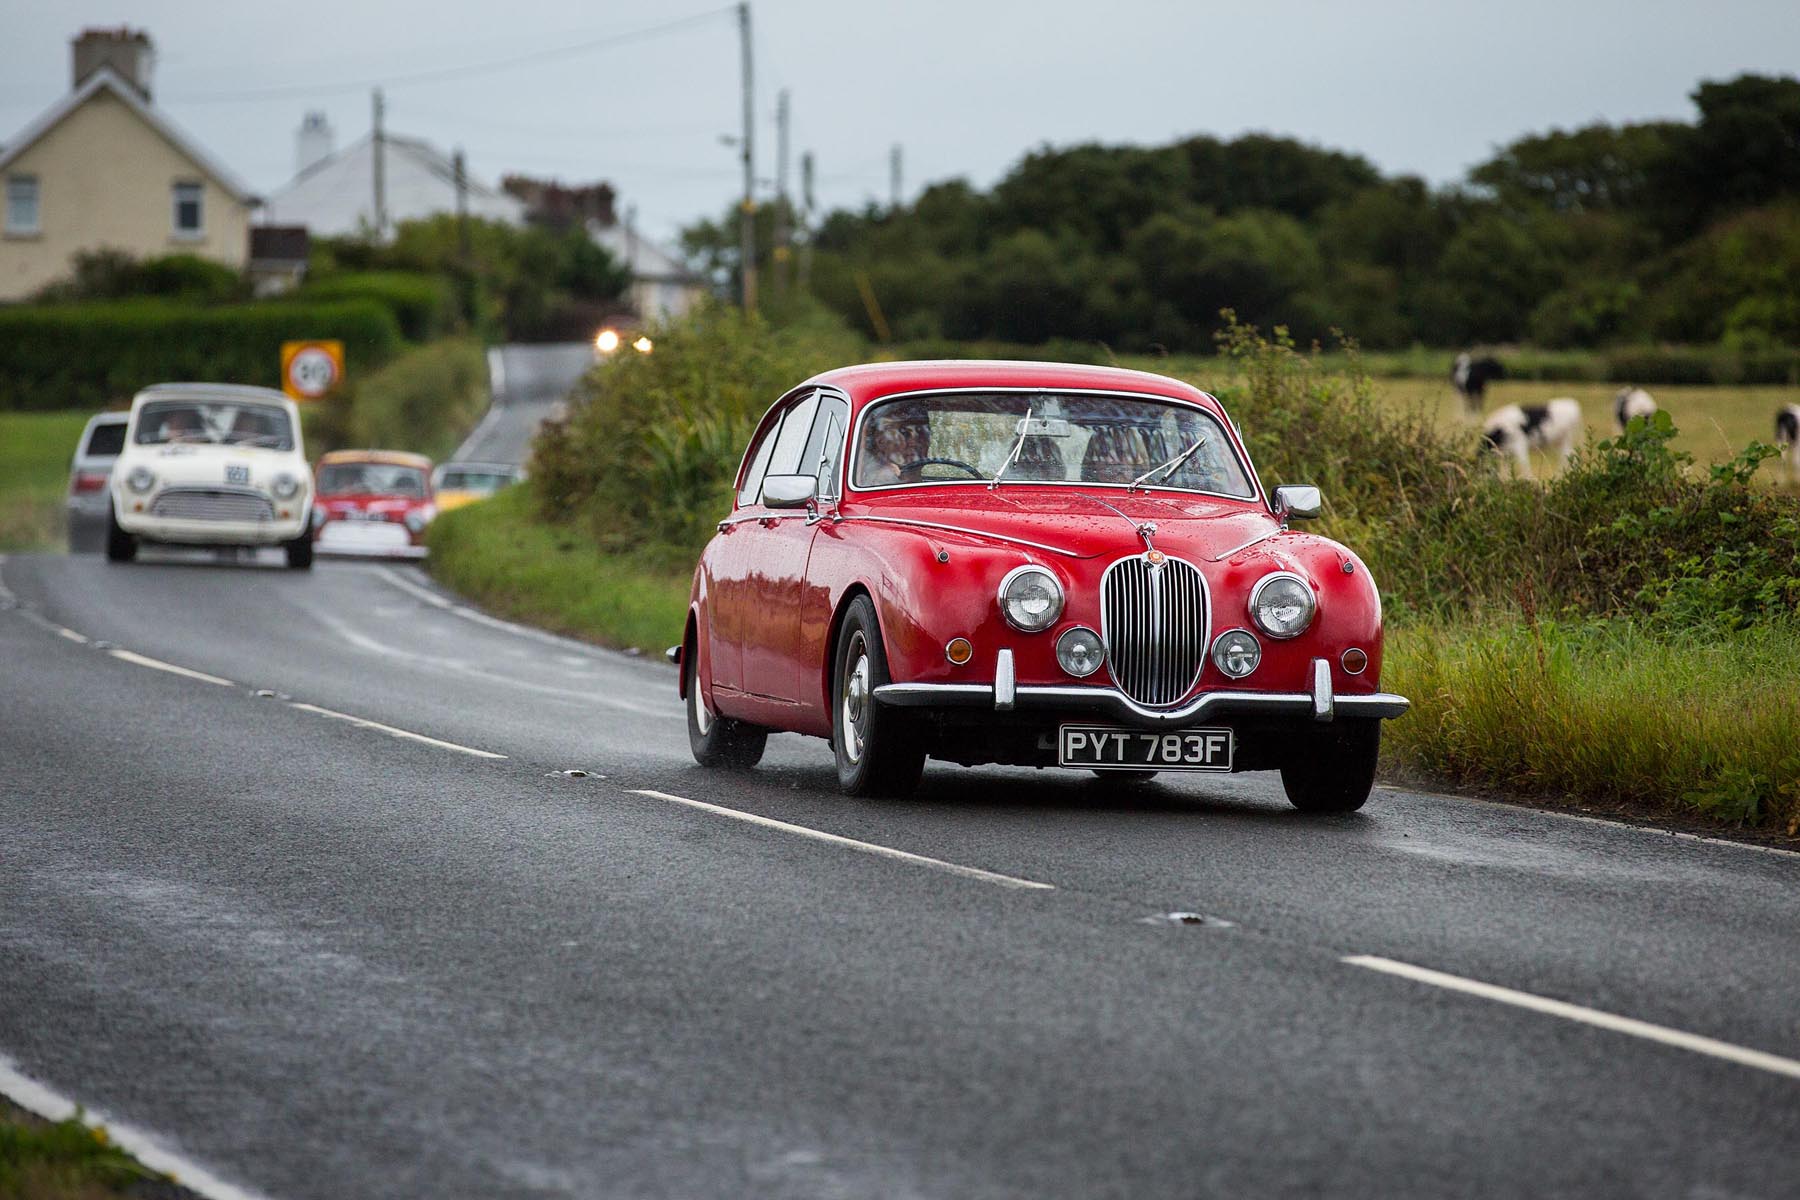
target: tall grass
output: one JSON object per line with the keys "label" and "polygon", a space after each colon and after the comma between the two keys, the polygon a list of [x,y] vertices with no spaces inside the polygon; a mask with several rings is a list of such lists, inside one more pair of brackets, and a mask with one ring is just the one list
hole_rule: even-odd
{"label": "tall grass", "polygon": [[89,413],[0,413],[0,551],[42,549],[52,546],[63,537],[68,468]]}

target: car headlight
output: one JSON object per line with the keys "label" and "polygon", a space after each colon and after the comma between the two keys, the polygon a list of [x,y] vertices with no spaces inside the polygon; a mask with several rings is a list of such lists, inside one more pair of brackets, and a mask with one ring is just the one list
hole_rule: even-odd
{"label": "car headlight", "polygon": [[298,494],[301,486],[300,480],[290,473],[283,472],[275,477],[271,484],[271,490],[277,499],[290,500]]}
{"label": "car headlight", "polygon": [[1068,630],[1059,637],[1056,646],[1056,654],[1059,663],[1068,674],[1078,677],[1087,677],[1099,669],[1105,658],[1104,644],[1098,634],[1085,627],[1078,626]]}
{"label": "car headlight", "polygon": [[1214,641],[1211,653],[1213,662],[1223,674],[1232,679],[1240,679],[1254,671],[1260,662],[1260,644],[1252,633],[1242,629],[1233,629],[1220,634]]}
{"label": "car headlight", "polygon": [[428,518],[421,510],[414,510],[407,513],[404,518],[404,523],[407,529],[415,535],[421,533],[428,523]]}
{"label": "car headlight", "polygon": [[1005,576],[1000,586],[998,598],[1001,611],[1008,623],[1025,632],[1037,632],[1049,628],[1060,616],[1064,601],[1062,590],[1055,577],[1042,567],[1026,565],[1014,569]]}
{"label": "car headlight", "polygon": [[1249,605],[1250,613],[1257,626],[1270,636],[1277,638],[1292,638],[1302,633],[1310,626],[1316,611],[1316,603],[1310,584],[1292,573],[1279,572],[1263,577],[1252,590]]}
{"label": "car headlight", "polygon": [[144,466],[139,466],[132,469],[125,479],[126,485],[130,490],[140,493],[148,492],[154,487],[156,480],[154,473]]}

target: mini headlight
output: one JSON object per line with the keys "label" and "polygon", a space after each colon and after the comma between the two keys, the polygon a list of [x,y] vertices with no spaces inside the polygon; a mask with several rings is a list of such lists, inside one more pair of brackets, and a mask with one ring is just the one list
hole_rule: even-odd
{"label": "mini headlight", "polygon": [[1220,634],[1215,640],[1211,651],[1213,662],[1223,674],[1232,679],[1243,678],[1255,670],[1260,661],[1260,644],[1251,632],[1240,629],[1233,629]]}
{"label": "mini headlight", "polygon": [[301,485],[299,480],[291,474],[284,472],[276,476],[271,483],[271,490],[278,499],[287,500],[291,499],[298,494]]}
{"label": "mini headlight", "polygon": [[150,491],[155,486],[156,478],[154,473],[144,466],[137,466],[127,476],[125,481],[128,488],[134,492],[143,493]]}
{"label": "mini headlight", "polygon": [[1028,565],[1016,568],[1003,578],[999,591],[999,605],[1006,620],[1017,629],[1027,632],[1037,632],[1049,628],[1060,616],[1064,601],[1062,590],[1055,577],[1042,567]]}
{"label": "mini headlight", "polygon": [[1316,612],[1316,602],[1310,585],[1298,576],[1284,572],[1267,575],[1252,590],[1249,606],[1250,613],[1257,626],[1270,636],[1277,638],[1289,638],[1302,634],[1310,625]]}
{"label": "mini headlight", "polygon": [[404,518],[404,523],[408,530],[414,534],[422,532],[429,521],[423,512],[418,510],[414,510],[407,513]]}
{"label": "mini headlight", "polygon": [[1068,630],[1059,637],[1056,646],[1056,653],[1059,663],[1068,674],[1078,677],[1087,677],[1099,669],[1105,658],[1104,644],[1098,634],[1087,628],[1078,626]]}

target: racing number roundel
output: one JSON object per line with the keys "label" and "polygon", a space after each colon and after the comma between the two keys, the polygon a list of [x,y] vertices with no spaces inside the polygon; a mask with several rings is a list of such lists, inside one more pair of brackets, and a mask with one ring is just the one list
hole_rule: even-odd
{"label": "racing number roundel", "polygon": [[331,340],[285,342],[282,348],[282,371],[283,391],[296,400],[315,400],[328,395],[341,383],[343,376],[343,349],[341,341]]}

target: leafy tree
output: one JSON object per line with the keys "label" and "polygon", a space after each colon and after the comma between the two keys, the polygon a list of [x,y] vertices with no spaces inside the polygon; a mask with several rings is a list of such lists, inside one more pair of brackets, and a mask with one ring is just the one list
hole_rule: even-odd
{"label": "leafy tree", "polygon": [[1557,130],[1521,138],[1470,172],[1471,182],[1491,190],[1500,203],[1510,209],[1543,206],[1559,212],[1634,210],[1646,205],[1656,174],[1665,168],[1676,144],[1689,127],[1671,122],[1614,125],[1596,124],[1568,132]]}

